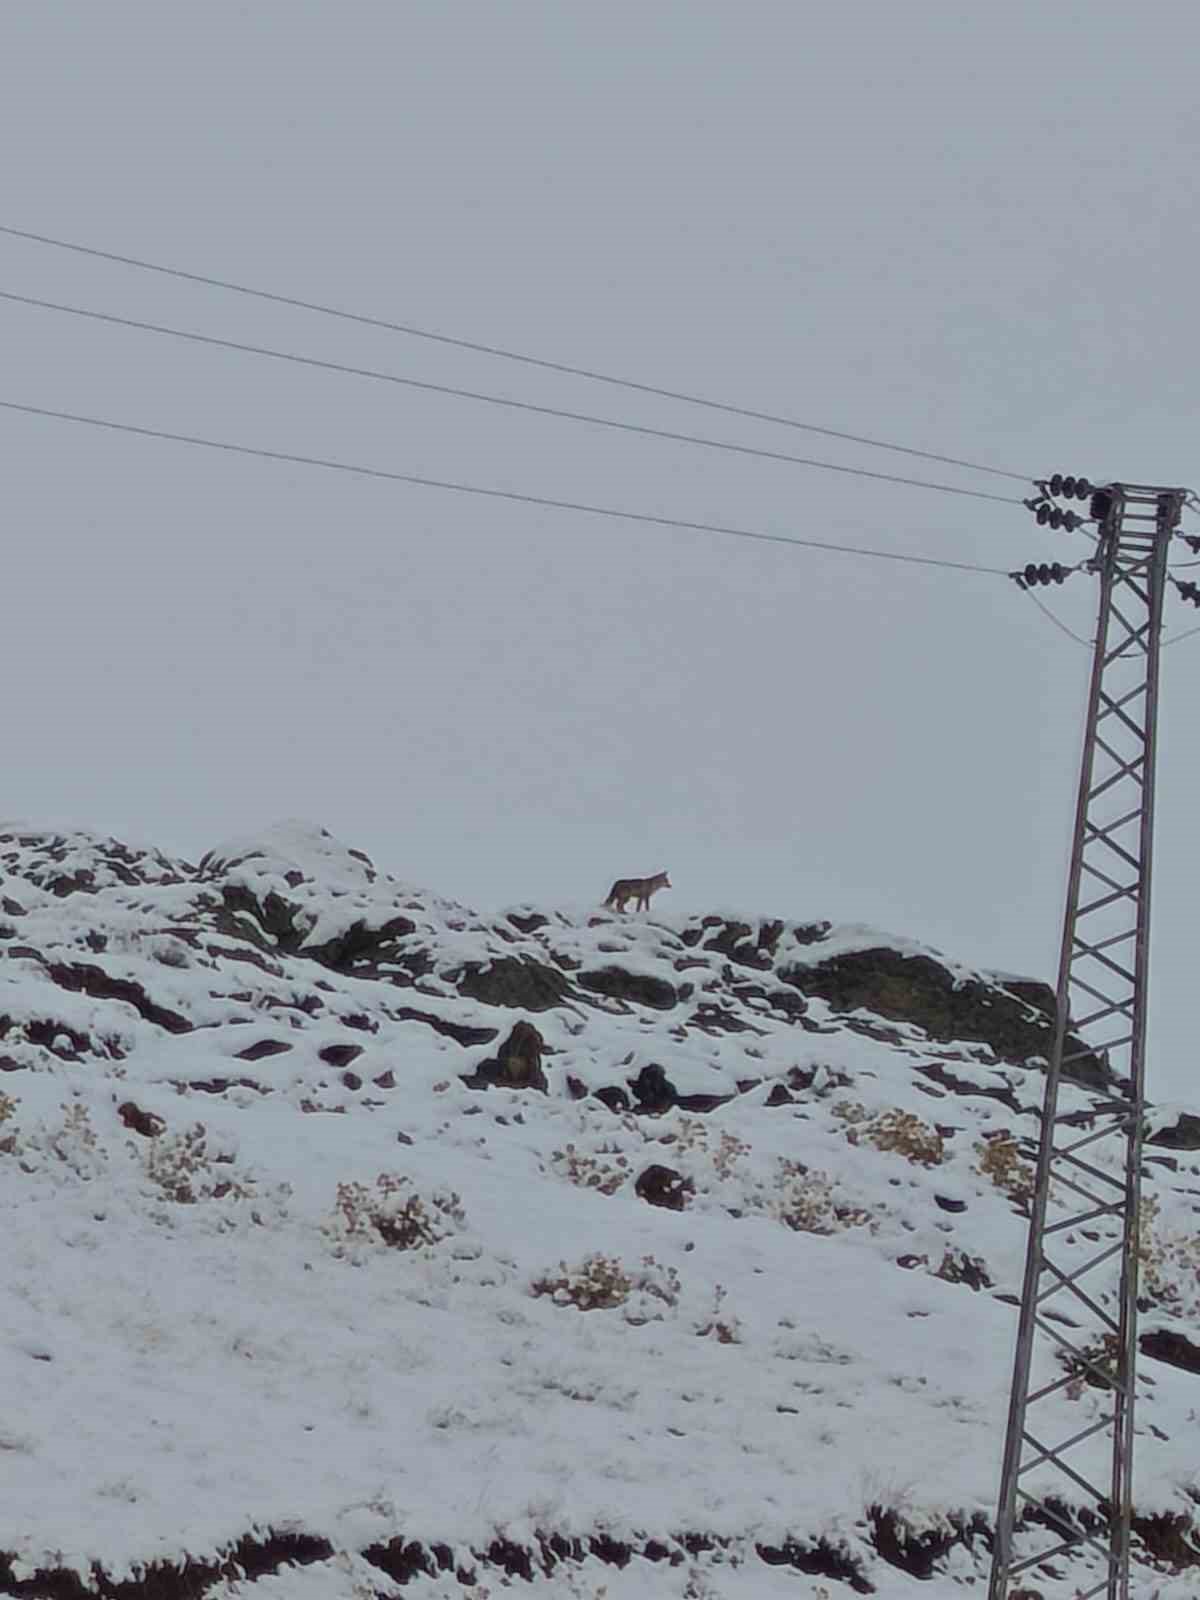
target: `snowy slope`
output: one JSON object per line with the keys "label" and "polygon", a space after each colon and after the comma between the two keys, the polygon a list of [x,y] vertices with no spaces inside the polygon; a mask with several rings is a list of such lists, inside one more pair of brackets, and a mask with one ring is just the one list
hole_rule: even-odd
{"label": "snowy slope", "polygon": [[[0,1336],[0,1594],[214,1597],[482,1596],[510,1582],[548,1596],[982,1595],[1025,1233],[1020,1187],[1036,1124],[1048,992],[1035,983],[991,979],[879,932],[722,914],[673,920],[662,898],[650,916],[525,907],[493,920],[391,880],[316,827],[292,823],[213,851],[196,866],[104,839],[11,827],[0,833],[0,1174],[6,1316]],[[1178,1600],[1200,1588],[1195,1414],[1200,1395],[1196,1234],[1197,1126],[1176,1107],[1155,1116],[1137,1471],[1144,1592]],[[1084,1383],[1062,1398],[1064,1432],[1087,1424],[1096,1396]],[[1097,1060],[1064,1098],[1083,1115],[1106,1070]],[[1070,1595],[1087,1575],[1083,1565],[1037,1580],[1045,1598]]]}

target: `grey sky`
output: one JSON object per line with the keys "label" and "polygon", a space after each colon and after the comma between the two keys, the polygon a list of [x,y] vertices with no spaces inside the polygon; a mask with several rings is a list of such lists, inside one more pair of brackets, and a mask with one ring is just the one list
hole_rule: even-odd
{"label": "grey sky", "polygon": [[[540,355],[1028,472],[1068,471],[1196,484],[1198,13],[1183,4],[646,4],[81,4],[41,0],[0,11],[0,128],[7,153],[2,222]],[[985,964],[1052,972],[1087,658],[1004,581],[629,526],[235,458],[5,414],[7,813],[147,838],[191,854],[281,814],[313,817],[409,879],[484,907],[512,899],[596,902],[616,875],[670,868],[673,906],[875,921]],[[0,304],[1,397],[430,475],[1005,567],[1083,554],[1080,542],[1038,531],[1024,510],[757,462],[312,372]],[[345,361],[866,466],[925,474],[901,458],[669,405],[0,238],[0,287]],[[1194,905],[1192,690],[1200,638],[1168,653],[1161,771],[1153,1087],[1189,1092]],[[1050,597],[1071,626],[1088,633],[1093,591],[1080,579]],[[930,466],[928,476],[1003,492],[1018,485]],[[1174,604],[1174,629],[1200,619]]]}

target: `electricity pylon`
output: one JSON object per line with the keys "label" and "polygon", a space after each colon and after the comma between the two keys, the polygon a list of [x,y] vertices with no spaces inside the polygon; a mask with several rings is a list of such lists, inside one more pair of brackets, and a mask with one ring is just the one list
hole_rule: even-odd
{"label": "electricity pylon", "polygon": [[[1098,524],[1098,548],[1086,567],[1099,576],[1099,605],[1060,959],[1053,1038],[1047,1073],[988,1600],[1008,1600],[1057,1557],[1089,1549],[1099,1555],[1103,1577],[1078,1596],[1128,1600],[1137,1342],[1138,1242],[1144,1102],[1149,927],[1160,640],[1168,549],[1188,491],[1117,482],[1093,493],[1091,511]],[[1058,1110],[1062,1078],[1100,1085],[1103,1097],[1085,1110]]]}

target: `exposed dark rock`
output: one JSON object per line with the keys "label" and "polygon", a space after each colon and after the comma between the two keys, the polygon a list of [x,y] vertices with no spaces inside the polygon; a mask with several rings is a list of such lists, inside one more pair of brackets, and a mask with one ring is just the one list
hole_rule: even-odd
{"label": "exposed dark rock", "polygon": [[764,996],[773,1009],[793,1021],[799,1021],[808,1012],[808,1005],[803,996],[793,989],[777,988]]}
{"label": "exposed dark rock", "polygon": [[369,1546],[362,1551],[364,1559],[385,1573],[397,1583],[403,1586],[419,1576],[435,1577],[439,1569],[433,1555],[418,1542],[397,1537],[387,1542]]}
{"label": "exposed dark rock", "polygon": [[153,1561],[137,1569],[137,1576],[119,1580],[111,1579],[99,1564],[93,1564],[85,1582],[76,1572],[66,1568],[40,1569],[28,1578],[18,1580],[13,1573],[13,1556],[0,1554],[0,1594],[27,1597],[31,1600],[200,1600],[208,1590],[235,1578],[250,1582],[278,1572],[286,1566],[299,1566],[327,1560],[334,1554],[332,1545],[325,1539],[297,1533],[268,1533],[247,1535],[221,1555],[204,1560],[187,1557],[178,1562]]}
{"label": "exposed dark rock", "polygon": [[260,1084],[247,1078],[215,1078],[208,1080],[190,1080],[185,1084],[181,1083],[174,1085],[178,1088],[214,1094],[222,1094],[232,1087],[245,1087],[264,1095],[271,1092]]}
{"label": "exposed dark rock", "polygon": [[659,1063],[651,1063],[644,1067],[628,1085],[639,1113],[660,1114],[674,1107],[678,1102],[678,1096],[673,1084],[667,1078],[664,1068]]}
{"label": "exposed dark rock", "polygon": [[558,969],[529,958],[505,956],[495,959],[488,965],[469,963],[457,978],[457,988],[462,995],[481,1003],[540,1012],[560,1004],[570,992],[570,983]]}
{"label": "exposed dark rock", "polygon": [[120,1120],[126,1127],[146,1138],[157,1137],[165,1128],[165,1122],[163,1118],[155,1114],[144,1111],[131,1101],[126,1101],[117,1107]]}
{"label": "exposed dark rock", "polygon": [[683,1210],[695,1189],[692,1181],[676,1170],[664,1165],[655,1163],[648,1166],[640,1173],[635,1183],[635,1193],[648,1203],[655,1206],[678,1211]]}
{"label": "exposed dark rock", "polygon": [[173,1034],[192,1032],[193,1024],[185,1017],[151,1000],[140,983],[113,976],[100,967],[85,963],[70,964],[52,963],[45,968],[49,977],[59,986],[72,992],[82,992],[93,998],[121,1001],[132,1006],[143,1019]]}
{"label": "exposed dark rock", "polygon": [[703,948],[723,954],[738,965],[763,970],[772,966],[774,945],[778,940],[782,924],[768,924],[775,929],[774,940],[765,948],[762,938],[752,939],[752,928],[748,923],[736,922],[721,922],[716,931],[703,941]]}
{"label": "exposed dark rock", "polygon": [[357,1091],[362,1088],[363,1080],[354,1072],[347,1070],[342,1073],[342,1083],[349,1090],[353,1092]]}
{"label": "exposed dark rock", "polygon": [[547,1093],[548,1086],[541,1063],[545,1042],[538,1029],[528,1022],[518,1021],[499,1048],[497,1058],[503,1080],[515,1087],[533,1087]]}
{"label": "exposed dark rock", "polygon": [[1139,1339],[1139,1348],[1143,1355],[1189,1372],[1200,1373],[1200,1347],[1182,1333],[1167,1329],[1157,1329],[1142,1334]]}
{"label": "exposed dark rock", "polygon": [[789,1105],[794,1103],[793,1097],[782,1083],[777,1082],[773,1086],[765,1101],[765,1105],[769,1107],[776,1107],[782,1105]]}
{"label": "exposed dark rock", "polygon": [[382,959],[394,960],[396,940],[416,932],[415,924],[403,916],[394,916],[376,928],[369,927],[364,920],[357,921],[331,939],[320,945],[305,945],[298,953],[338,972],[353,974],[360,972],[364,966],[377,966]]}
{"label": "exposed dark rock", "polygon": [[291,1044],[285,1041],[270,1039],[261,1039],[236,1053],[237,1059],[248,1061],[254,1061],[267,1058],[271,1056],[288,1052],[293,1048]]}
{"label": "exposed dark rock", "polygon": [[960,1544],[971,1550],[976,1538],[983,1538],[990,1549],[991,1533],[983,1516],[979,1513],[968,1522],[950,1517],[945,1528],[914,1534],[893,1510],[872,1506],[868,1511],[874,1545],[880,1556],[890,1564],[918,1579],[927,1579],[933,1576],[936,1564],[955,1546]]}
{"label": "exposed dark rock", "polygon": [[940,1266],[934,1275],[944,1281],[954,1284],[964,1284],[976,1291],[994,1286],[984,1258],[970,1256],[964,1250],[947,1248]]}
{"label": "exposed dark rock", "polygon": [[394,1073],[389,1069],[382,1074],[376,1077],[372,1081],[376,1087],[386,1090],[391,1090],[395,1088],[396,1084]]}
{"label": "exposed dark rock", "polygon": [[352,1043],[330,1044],[319,1051],[319,1057],[322,1061],[335,1068],[342,1068],[348,1066],[363,1053],[363,1047]]}
{"label": "exposed dark rock", "polygon": [[580,986],[591,992],[660,1010],[670,1009],[677,1003],[677,995],[674,986],[662,978],[630,972],[615,966],[579,973],[578,980]]}
{"label": "exposed dark rock", "polygon": [[1132,1515],[1132,1530],[1142,1542],[1151,1559],[1157,1564],[1176,1573],[1200,1566],[1200,1550],[1188,1536],[1193,1527],[1191,1517],[1185,1513],[1163,1513],[1147,1516]]}
{"label": "exposed dark rock", "polygon": [[752,1032],[761,1035],[766,1031],[755,1027],[731,1009],[707,1002],[697,1007],[688,1020],[688,1025],[702,1030],[711,1034]]}
{"label": "exposed dark rock", "polygon": [[824,1577],[847,1584],[855,1594],[875,1594],[875,1586],[865,1577],[860,1563],[845,1549],[835,1547],[823,1537],[810,1545],[788,1537],[780,1546],[757,1544],[756,1551],[761,1560],[772,1566],[788,1566],[806,1575]]}
{"label": "exposed dark rock", "polygon": [[480,1089],[489,1087],[526,1088],[548,1093],[548,1083],[541,1065],[545,1042],[537,1028],[525,1021],[518,1021],[500,1047],[496,1058],[481,1063],[473,1074],[462,1074],[462,1080],[468,1087]]}
{"label": "exposed dark rock", "polygon": [[547,925],[549,919],[543,914],[536,912],[522,913],[510,912],[507,920],[522,932],[528,935]]}
{"label": "exposed dark rock", "polygon": [[[1004,990],[974,979],[958,981],[945,966],[925,955],[906,955],[890,946],[843,953],[811,966],[798,966],[780,973],[780,977],[806,994],[821,997],[841,1013],[863,1010],[887,1020],[916,1025],[930,1038],[943,1042],[976,1042],[988,1044],[1002,1060],[1022,1065],[1033,1057],[1050,1054],[1056,997],[1048,986],[1030,981],[1006,981]],[[1106,1064],[1079,1040],[1068,1035],[1067,1052],[1084,1052],[1063,1067],[1064,1075],[1091,1089],[1105,1090],[1115,1081]]]}
{"label": "exposed dark rock", "polygon": [[622,1113],[628,1110],[630,1106],[629,1097],[624,1089],[615,1085],[606,1085],[594,1091],[595,1097],[615,1113]]}
{"label": "exposed dark rock", "polygon": [[994,1099],[1016,1114],[1020,1114],[1021,1107],[1014,1092],[1005,1084],[999,1084],[981,1086],[968,1079],[959,1077],[941,1062],[914,1062],[912,1070],[956,1094]]}
{"label": "exposed dark rock", "polygon": [[[25,1035],[29,1042],[44,1048],[61,1059],[93,1053],[93,1044],[90,1036],[58,1020],[41,1018],[29,1021],[25,1026]],[[63,1048],[63,1039],[67,1047]]]}
{"label": "exposed dark rock", "polygon": [[727,1094],[723,1095],[694,1093],[677,1096],[677,1104],[681,1110],[694,1114],[707,1114],[730,1102],[736,1096]]}
{"label": "exposed dark rock", "polygon": [[[217,930],[239,940],[257,934],[257,940],[263,948],[277,948],[286,953],[295,953],[304,935],[294,925],[295,908],[274,891],[270,891],[260,900],[241,884],[225,884],[221,889],[223,915],[217,915]],[[252,926],[247,929],[247,918]]]}
{"label": "exposed dark rock", "polygon": [[1183,1150],[1200,1150],[1200,1117],[1182,1111],[1173,1125],[1161,1128],[1148,1137],[1148,1143],[1170,1149]]}
{"label": "exposed dark rock", "polygon": [[606,1564],[615,1566],[622,1570],[629,1562],[632,1552],[631,1546],[623,1541],[616,1540],[606,1533],[591,1536],[588,1542],[588,1553]]}
{"label": "exposed dark rock", "polygon": [[[389,1019],[396,1021],[419,1021],[443,1037],[451,1038],[466,1049],[489,1043],[497,1037],[498,1029],[454,1023],[445,1018],[408,1007],[387,1010]],[[346,1025],[369,1027],[369,1031],[375,1031],[375,1024],[368,1024],[367,1019],[359,1022],[343,1016],[340,1020]]]}
{"label": "exposed dark rock", "polygon": [[950,1213],[961,1213],[966,1211],[967,1205],[965,1201],[934,1193],[935,1204],[944,1211]]}

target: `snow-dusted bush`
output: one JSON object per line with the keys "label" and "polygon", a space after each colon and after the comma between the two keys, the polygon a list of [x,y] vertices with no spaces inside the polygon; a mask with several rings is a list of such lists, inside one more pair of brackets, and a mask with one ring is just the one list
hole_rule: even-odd
{"label": "snow-dusted bush", "polygon": [[[18,1101],[0,1091],[0,1129],[7,1122],[14,1118]],[[15,1132],[10,1132],[6,1134],[0,1134],[0,1154],[13,1154],[17,1147],[17,1140]]]}
{"label": "snow-dusted bush", "polygon": [[2,1147],[17,1156],[24,1171],[31,1173],[42,1171],[58,1176],[68,1174],[73,1178],[88,1181],[98,1177],[106,1165],[107,1152],[99,1142],[91,1122],[89,1108],[78,1100],[61,1104],[61,1120],[56,1123],[43,1121],[30,1131],[20,1136],[13,1132]]}
{"label": "snow-dusted bush", "polygon": [[408,1250],[430,1247],[460,1230],[467,1220],[459,1195],[449,1190],[435,1190],[427,1198],[412,1190],[408,1176],[381,1172],[372,1189],[359,1182],[338,1183],[333,1215],[321,1228],[337,1256],[355,1258],[364,1246],[375,1244],[391,1249]]}
{"label": "snow-dusted bush", "polygon": [[213,1161],[228,1165],[231,1158],[210,1152],[208,1132],[203,1123],[197,1122],[191,1127],[172,1134],[160,1134],[137,1148],[130,1142],[127,1148],[143,1150],[142,1163],[147,1177],[166,1198],[178,1204],[192,1205],[203,1199],[219,1199],[229,1196],[240,1199],[248,1197],[250,1187],[231,1175],[214,1172]]}
{"label": "snow-dusted bush", "polygon": [[728,1181],[735,1177],[738,1162],[750,1153],[751,1146],[726,1129],[720,1129],[715,1147],[710,1142],[714,1130],[699,1117],[681,1117],[676,1132],[662,1137],[660,1141],[665,1144],[675,1143],[681,1153],[695,1153],[707,1159],[718,1179]]}
{"label": "snow-dusted bush", "polygon": [[618,1257],[595,1252],[573,1267],[560,1260],[557,1272],[544,1273],[530,1284],[530,1293],[536,1297],[549,1297],[558,1306],[572,1306],[582,1311],[622,1307],[625,1321],[637,1326],[663,1317],[664,1308],[673,1310],[679,1299],[680,1285],[677,1269],[659,1264],[652,1255],[644,1256],[637,1267],[627,1268]]}
{"label": "snow-dusted bush", "polygon": [[[173,1206],[216,1206],[209,1219],[221,1231],[231,1230],[244,1221],[259,1225],[285,1217],[292,1190],[287,1182],[264,1188],[254,1175],[238,1168],[233,1150],[216,1142],[203,1123],[172,1133],[161,1133],[140,1142],[126,1141],[126,1149],[134,1156],[151,1187],[149,1194],[156,1201],[166,1200]],[[171,1223],[171,1213],[155,1207],[155,1221]]]}
{"label": "snow-dusted bush", "polygon": [[711,1314],[697,1323],[695,1329],[698,1336],[714,1339],[717,1343],[728,1344],[741,1343],[741,1320],[731,1311],[723,1310],[724,1303],[728,1296],[728,1290],[719,1283],[714,1286],[713,1305]]}

